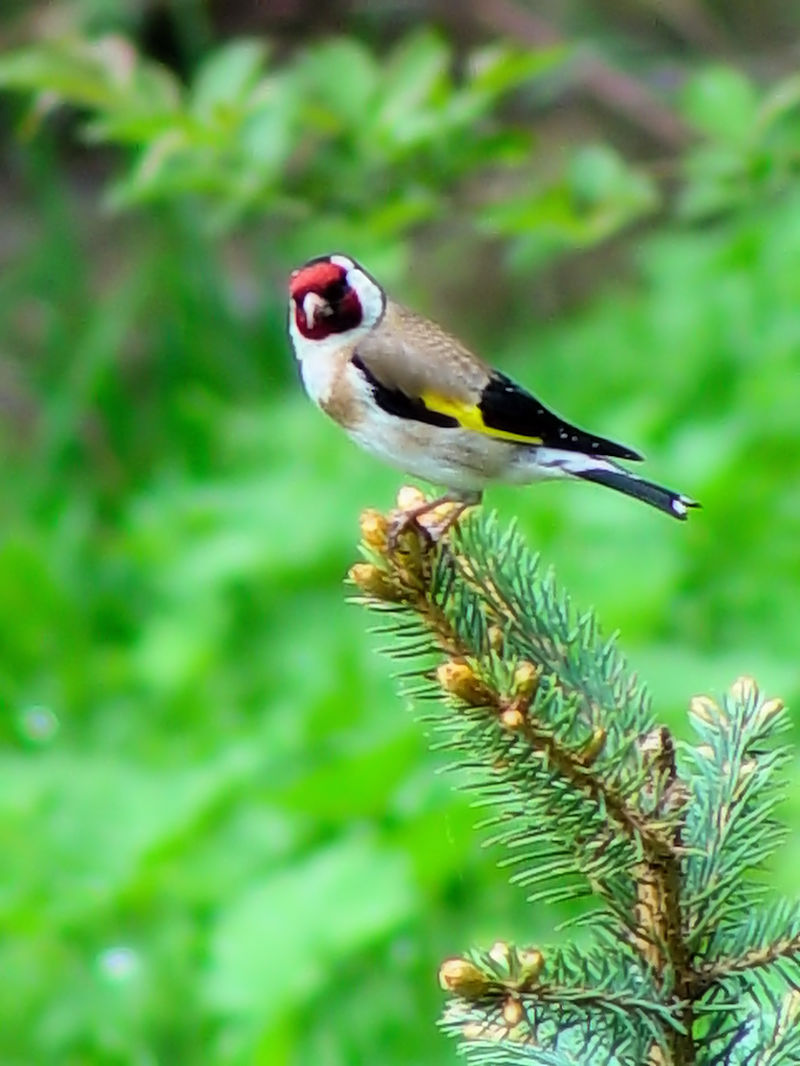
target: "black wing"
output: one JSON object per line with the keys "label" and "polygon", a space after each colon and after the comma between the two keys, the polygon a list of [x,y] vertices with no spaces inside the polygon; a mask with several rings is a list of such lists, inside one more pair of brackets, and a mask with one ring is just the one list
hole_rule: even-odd
{"label": "black wing", "polygon": [[543,446],[613,458],[640,461],[643,457],[633,450],[608,439],[592,435],[564,421],[544,406],[533,396],[504,375],[494,372],[483,391],[478,405],[486,430],[496,430],[500,434],[507,434],[534,439],[538,438]]}

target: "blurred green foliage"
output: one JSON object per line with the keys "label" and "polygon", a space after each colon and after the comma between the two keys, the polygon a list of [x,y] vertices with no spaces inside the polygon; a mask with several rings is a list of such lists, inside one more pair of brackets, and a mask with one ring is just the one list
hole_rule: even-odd
{"label": "blurred green foliage", "polygon": [[685,183],[679,202],[682,213],[690,219],[707,217],[785,190],[796,180],[798,169],[797,145],[800,134],[800,74],[791,74],[762,91],[744,74],[728,66],[711,66],[689,81],[683,93],[683,109],[692,126],[708,139],[687,154],[683,167]]}
{"label": "blurred green foliage", "polygon": [[498,129],[490,116],[497,99],[524,80],[551,68],[561,59],[562,49],[528,52],[504,46],[487,46],[469,57],[466,75],[456,84],[451,77],[452,50],[438,35],[426,30],[407,37],[383,62],[353,38],[328,39],[309,47],[290,64],[266,70],[267,50],[261,41],[241,40],[222,45],[200,64],[187,90],[164,66],[142,58],[128,41],[118,37],[57,41],[13,52],[0,59],[0,86],[37,94],[32,124],[55,105],[65,102],[90,111],[84,134],[91,140],[133,146],[136,155],[126,175],[112,187],[111,203],[116,206],[201,194],[214,210],[216,224],[229,224],[246,211],[270,212],[272,225],[313,226],[318,234],[338,225],[338,238],[357,220],[376,243],[396,240],[412,225],[441,214],[447,207],[443,194],[455,181],[489,161],[497,165],[523,159],[532,139],[524,130]]}
{"label": "blurred green foliage", "polygon": [[[352,39],[323,40],[274,65],[260,46],[239,41],[210,54],[186,87],[123,43],[42,45],[0,57],[0,83],[45,94],[22,122],[40,121],[58,93],[83,106],[83,128],[129,152],[114,168],[113,203],[142,205],[131,217],[99,217],[95,182],[76,183],[64,146],[46,130],[13,150],[27,189],[14,208],[22,231],[0,275],[3,536],[0,542],[0,829],[6,872],[0,883],[0,1056],[5,1066],[39,1063],[440,1063],[449,1053],[433,1027],[441,1003],[434,977],[441,956],[501,936],[534,943],[551,938],[554,914],[531,914],[470,833],[475,814],[434,770],[422,731],[394,700],[392,680],[342,591],[363,505],[388,505],[400,479],[355,450],[299,393],[284,335],[284,277],[300,258],[336,247],[359,255],[405,299],[442,318],[569,417],[648,452],[648,473],[700,498],[705,508],[685,527],[588,485],[498,491],[489,498],[553,563],[578,604],[592,604],[652,686],[658,713],[676,724],[690,694],[752,671],[764,688],[798,704],[797,590],[800,585],[800,195],[795,176],[796,100],[791,79],[765,94],[730,68],[701,70],[683,89],[684,115],[703,134],[680,162],[679,218],[666,214],[658,181],[611,147],[581,143],[548,171],[525,124],[496,109],[500,96],[555,67],[563,54],[490,47],[455,80],[448,46],[428,31],[399,44],[383,59]],[[546,316],[534,299],[557,252],[592,245],[658,209],[658,225],[636,242],[627,269],[565,312]],[[796,837],[774,879],[788,890],[800,852]],[[800,815],[799,789],[786,816]]]}

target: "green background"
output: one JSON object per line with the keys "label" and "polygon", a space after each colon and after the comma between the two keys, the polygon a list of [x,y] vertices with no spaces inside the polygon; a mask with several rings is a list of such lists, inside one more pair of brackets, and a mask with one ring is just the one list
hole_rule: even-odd
{"label": "green background", "polygon": [[[451,173],[443,156],[423,175],[393,171],[396,187],[436,190],[433,206],[381,231],[347,200],[356,179],[369,189],[372,141],[348,157],[326,156],[297,195],[311,207],[301,224],[271,222],[276,203],[209,225],[196,189],[149,197],[120,214],[107,211],[106,187],[128,166],[127,155],[80,141],[80,117],[67,113],[26,134],[26,101],[3,98],[0,312],[0,1057],[3,1064],[442,1063],[456,1055],[434,1026],[442,1001],[435,975],[441,958],[501,937],[541,945],[570,910],[531,911],[472,829],[476,817],[400,700],[365,613],[348,603],[342,577],[355,559],[360,509],[390,507],[402,478],[356,450],[302,395],[284,332],[286,274],[307,256],[338,249],[361,255],[403,301],[435,316],[572,420],[643,450],[648,474],[703,501],[686,525],[591,485],[491,491],[486,504],[519,525],[581,608],[592,606],[651,688],[656,715],[688,739],[684,711],[692,693],[723,690],[739,673],[753,673],[765,691],[800,704],[800,187],[792,168],[799,137],[790,129],[781,179],[750,146],[749,99],[740,100],[743,70],[757,87],[793,77],[790,52],[800,22],[780,4],[681,4],[689,22],[658,21],[650,4],[541,5],[568,43],[593,48],[695,127],[684,145],[655,144],[640,126],[564,89],[558,74],[539,96],[521,94],[497,104],[504,122],[536,133],[536,149],[514,174],[517,200],[476,220],[483,190],[503,178],[467,158]],[[185,78],[231,34],[271,36],[280,66],[303,62],[304,49],[344,33],[379,57],[427,20],[426,6],[333,5],[326,16],[298,3],[259,15],[240,5],[27,4],[0,19],[4,51],[54,34],[122,31]],[[634,226],[624,214],[565,239],[559,186],[529,204],[519,189],[548,180],[553,146],[567,154],[602,139],[648,174],[666,174],[660,201]],[[504,30],[438,4],[438,37],[458,59]],[[793,895],[800,852],[800,784],[793,773],[784,812],[795,829],[770,880]],[[609,182],[606,155],[588,153],[570,188]],[[726,164],[734,156],[735,195],[702,201]],[[709,125],[717,156],[691,148]]]}

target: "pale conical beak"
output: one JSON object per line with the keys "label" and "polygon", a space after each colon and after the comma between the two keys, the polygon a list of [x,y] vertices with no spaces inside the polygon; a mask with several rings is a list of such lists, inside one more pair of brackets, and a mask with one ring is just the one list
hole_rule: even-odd
{"label": "pale conical beak", "polygon": [[327,301],[317,293],[308,292],[303,299],[302,304],[303,311],[308,325],[313,328],[315,321],[318,316],[326,314],[328,308]]}

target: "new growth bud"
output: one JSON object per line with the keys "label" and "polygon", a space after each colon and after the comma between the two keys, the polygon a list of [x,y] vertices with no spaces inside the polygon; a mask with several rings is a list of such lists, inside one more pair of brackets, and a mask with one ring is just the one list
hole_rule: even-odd
{"label": "new growth bud", "polygon": [[437,669],[436,674],[438,682],[445,691],[457,697],[472,706],[485,706],[493,701],[491,693],[482,681],[477,676],[472,667],[466,661],[453,659],[442,663]]}
{"label": "new growth bud", "polygon": [[697,695],[691,698],[689,706],[689,713],[700,722],[710,725],[718,721],[722,713],[718,704],[709,697],[701,695]]}
{"label": "new growth bud", "polygon": [[366,509],[360,515],[360,531],[362,540],[367,547],[379,553],[384,553],[387,547],[388,531],[388,522],[385,516],[375,509]]}
{"label": "new growth bud", "polygon": [[800,990],[796,989],[791,989],[784,996],[781,1002],[779,1014],[779,1024],[783,1033],[791,1031],[800,1021]]}
{"label": "new growth bud", "polygon": [[517,955],[519,970],[519,988],[527,990],[535,985],[544,964],[544,956],[538,949],[517,949]]}
{"label": "new growth bud", "polygon": [[505,1001],[503,1008],[503,1019],[505,1023],[509,1028],[513,1028],[520,1024],[524,1017],[524,1010],[522,1005],[519,1000],[514,996],[509,996]]}
{"label": "new growth bud", "polygon": [[511,969],[512,953],[510,945],[506,941],[498,940],[493,945],[488,954],[490,959],[503,971],[505,975],[510,974]]}
{"label": "new growth bud", "polygon": [[489,979],[470,961],[464,958],[454,957],[443,961],[439,970],[439,984],[443,990],[460,995],[467,999],[476,999],[485,993],[490,983]]}
{"label": "new growth bud", "polygon": [[754,679],[749,676],[745,675],[738,678],[731,687],[731,695],[738,703],[746,703],[757,700],[758,696],[758,688]]}
{"label": "new growth bud", "polygon": [[587,767],[591,766],[603,750],[607,736],[607,732],[602,726],[597,726],[594,730],[591,736],[579,751],[580,762]]}
{"label": "new growth bud", "polygon": [[518,732],[525,726],[525,717],[522,711],[516,706],[512,706],[502,711],[499,717],[499,720],[502,727],[510,732]]}
{"label": "new growth bud", "polygon": [[502,628],[497,625],[493,625],[488,628],[487,635],[488,644],[491,651],[498,655],[502,653],[504,642],[504,634]]}
{"label": "new growth bud", "polygon": [[759,725],[763,727],[767,725],[784,710],[784,702],[778,698],[774,698],[765,701],[759,708],[756,716]]}
{"label": "new growth bud", "polygon": [[425,497],[422,491],[417,487],[408,485],[404,485],[399,490],[396,498],[397,508],[402,511],[410,511],[422,506],[425,504]]}
{"label": "new growth bud", "polygon": [[690,716],[699,723],[712,726],[719,730],[727,731],[730,726],[730,720],[727,713],[719,703],[707,696],[697,695],[690,700],[689,709]]}
{"label": "new growth bud", "polygon": [[349,579],[365,593],[373,598],[390,602],[399,602],[402,598],[400,590],[396,588],[388,576],[383,570],[371,563],[359,563],[353,565],[349,571]]}
{"label": "new growth bud", "polygon": [[524,661],[519,664],[515,671],[513,681],[513,686],[515,693],[529,702],[537,690],[540,674],[539,670],[532,662]]}

